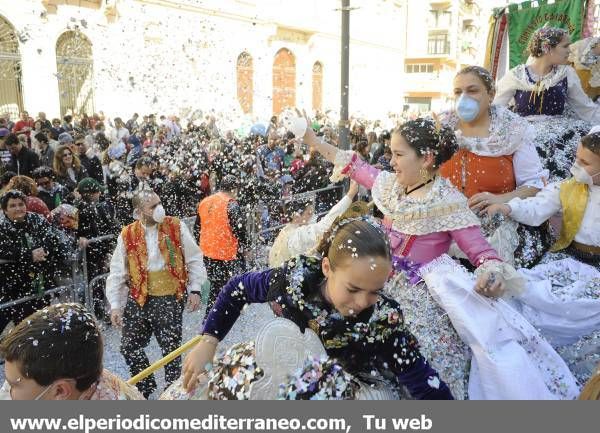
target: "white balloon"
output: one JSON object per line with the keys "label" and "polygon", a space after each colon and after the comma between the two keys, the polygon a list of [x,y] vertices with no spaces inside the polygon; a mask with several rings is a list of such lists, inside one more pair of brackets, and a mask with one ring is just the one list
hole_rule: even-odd
{"label": "white balloon", "polygon": [[293,133],[296,138],[300,138],[304,136],[307,126],[307,122],[305,118],[297,115],[297,114],[290,110],[286,110],[281,117],[282,122],[285,129]]}

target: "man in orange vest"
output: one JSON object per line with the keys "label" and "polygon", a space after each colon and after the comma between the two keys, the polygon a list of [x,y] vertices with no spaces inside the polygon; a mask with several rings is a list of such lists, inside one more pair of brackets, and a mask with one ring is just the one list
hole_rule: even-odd
{"label": "man in orange vest", "polygon": [[[135,222],[123,228],[110,264],[110,274],[106,282],[106,296],[111,306],[111,320],[114,326],[122,328],[121,351],[129,367],[132,377],[149,366],[149,360],[144,350],[154,333],[163,355],[167,355],[181,345],[182,335],[182,318],[185,298],[191,311],[197,310],[200,305],[200,295],[203,284],[207,283],[207,277],[200,251],[192,235],[185,225],[178,218],[166,216],[158,195],[148,188],[142,188],[136,192],[132,200]],[[181,373],[181,357],[164,366],[167,385],[176,380]],[[157,387],[154,377],[150,376],[137,383],[138,388],[147,399]]]}
{"label": "man in orange vest", "polygon": [[235,197],[238,186],[238,181],[234,176],[228,175],[223,178],[220,191],[202,200],[198,205],[196,222],[194,231],[199,239],[200,247],[204,256],[204,262],[211,287],[207,302],[207,315],[214,304],[220,290],[230,278],[243,270],[243,260],[242,255],[247,242],[245,228],[246,222]]}

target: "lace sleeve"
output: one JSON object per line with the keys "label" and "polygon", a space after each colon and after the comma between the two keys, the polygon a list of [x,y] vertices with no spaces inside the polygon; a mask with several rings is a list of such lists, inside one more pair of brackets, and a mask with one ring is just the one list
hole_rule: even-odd
{"label": "lace sleeve", "polygon": [[349,176],[348,170],[348,166],[354,162],[356,158],[354,158],[356,154],[354,151],[349,151],[339,150],[336,155],[334,162],[333,172],[330,179],[334,184],[344,179]]}

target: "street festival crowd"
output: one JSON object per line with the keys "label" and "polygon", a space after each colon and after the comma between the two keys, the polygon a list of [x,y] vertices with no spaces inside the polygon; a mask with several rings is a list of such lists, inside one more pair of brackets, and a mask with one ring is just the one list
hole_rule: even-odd
{"label": "street festival crowd", "polygon": [[[264,124],[224,131],[213,114],[200,113],[184,125],[177,116],[133,115],[129,120],[97,114],[66,115],[62,120],[23,112],[14,120],[6,113],[0,120],[0,305],[0,356],[4,369],[3,398],[17,400],[46,399],[143,399],[151,396],[166,400],[240,399],[600,399],[600,106],[587,96],[574,69],[568,63],[570,39],[564,30],[545,27],[536,32],[529,46],[530,61],[511,70],[497,83],[484,67],[467,66],[454,77],[454,109],[420,116],[404,114],[377,121],[351,119],[351,150],[340,149],[337,125],[321,112],[311,118],[292,108]],[[206,309],[191,348],[164,365],[167,388],[159,389],[153,374],[145,349],[153,335],[165,356],[182,347],[182,314]],[[274,316],[252,341],[240,341],[227,348],[221,344],[247,304],[267,303]],[[128,381],[103,368],[103,330],[112,326],[121,331],[120,349],[134,380]],[[83,248],[87,258],[88,309],[81,290],[69,297],[46,291],[73,283],[75,265]],[[599,60],[600,46],[595,38],[576,61],[593,65]],[[268,251],[268,260],[256,260],[257,250]]]}

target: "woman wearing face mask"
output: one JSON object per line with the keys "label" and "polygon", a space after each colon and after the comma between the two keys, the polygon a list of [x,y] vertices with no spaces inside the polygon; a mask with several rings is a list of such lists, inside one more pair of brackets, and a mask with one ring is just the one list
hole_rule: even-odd
{"label": "woman wearing face mask", "polygon": [[523,200],[516,198],[506,203],[490,206],[489,212],[504,214],[521,223],[537,226],[561,211],[563,217],[562,227],[558,239],[548,254],[543,259],[541,264],[530,270],[522,270],[528,281],[528,289],[519,299],[523,312],[533,324],[545,334],[555,346],[561,347],[560,353],[573,365],[572,369],[578,373],[579,378],[585,381],[591,372],[600,352],[600,299],[598,295],[598,283],[600,275],[600,127],[595,127],[588,136],[584,136],[577,150],[576,160],[571,169],[573,177],[564,181],[550,184],[534,197]]}
{"label": "woman wearing face mask", "polygon": [[220,340],[224,338],[236,321],[246,303],[276,302],[282,316],[296,324],[303,333],[307,327],[315,331],[329,356],[336,359],[349,373],[364,376],[366,381],[375,383],[385,378],[395,390],[405,386],[414,399],[452,399],[450,391],[419,351],[418,343],[406,328],[400,306],[381,292],[392,268],[389,245],[384,234],[373,220],[361,217],[347,219],[342,214],[333,224],[317,248],[322,258],[299,256],[287,262],[281,267],[234,277],[222,289],[215,305],[208,316],[203,329],[204,338],[185,359],[183,373],[183,386],[189,390],[196,388],[198,381],[206,372],[206,366],[212,362]]}
{"label": "woman wearing face mask", "polygon": [[[543,166],[550,171],[550,181],[568,178],[570,168],[574,160],[577,146],[581,137],[586,134],[592,124],[600,124],[600,107],[592,102],[582,89],[580,81],[574,69],[568,65],[570,38],[566,30],[557,28],[543,27],[534,33],[529,44],[530,63],[520,65],[509,71],[499,82],[494,104],[511,106],[514,112],[526,118],[535,128],[537,135],[535,141]],[[572,110],[573,115],[566,110],[567,105]]]}
{"label": "woman wearing face mask", "polygon": [[[422,351],[458,398],[487,399],[538,399],[573,398],[577,393],[575,381],[562,360],[522,316],[507,313],[508,305],[501,299],[492,302],[488,297],[509,297],[523,290],[523,281],[511,265],[503,262],[481,233],[479,219],[468,206],[466,198],[447,180],[439,175],[439,167],[451,158],[459,146],[452,130],[427,119],[418,119],[406,122],[392,132],[391,143],[393,173],[378,170],[364,162],[352,152],[345,152],[321,141],[308,129],[304,141],[335,163],[334,181],[345,175],[370,189],[375,205],[384,213],[384,225],[389,233],[397,273],[387,288],[401,305],[410,330],[419,339]],[[474,276],[446,256],[452,242],[456,243],[477,269]],[[514,374],[529,378],[518,384],[514,381]],[[528,343],[534,340],[541,342],[535,348]],[[498,327],[484,324],[503,323]]]}
{"label": "woman wearing face mask", "polygon": [[469,207],[482,218],[483,231],[504,260],[519,268],[532,266],[551,247],[547,228],[535,229],[525,226],[517,226],[513,221],[499,222],[486,217],[485,210],[492,204],[506,202],[515,197],[524,198],[532,196],[542,188],[549,175],[548,171],[543,169],[534,144],[535,130],[526,120],[502,106],[491,105],[495,92],[492,75],[485,69],[477,66],[469,66],[459,71],[454,80],[455,110],[442,114],[441,121],[455,131],[460,149],[441,168],[440,174],[445,177],[468,198]]}

